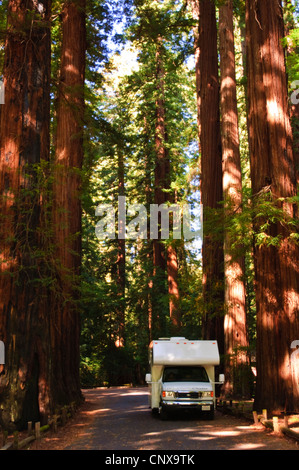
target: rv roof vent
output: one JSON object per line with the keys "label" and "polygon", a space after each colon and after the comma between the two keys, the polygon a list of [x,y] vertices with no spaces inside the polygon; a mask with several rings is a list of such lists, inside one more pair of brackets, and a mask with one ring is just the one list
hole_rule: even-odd
{"label": "rv roof vent", "polygon": [[170,340],[173,341],[186,340],[186,338],[184,337],[171,337]]}

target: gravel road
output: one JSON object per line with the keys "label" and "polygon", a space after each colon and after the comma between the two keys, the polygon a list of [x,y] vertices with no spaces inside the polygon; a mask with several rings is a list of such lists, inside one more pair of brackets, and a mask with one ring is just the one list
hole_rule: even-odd
{"label": "gravel road", "polygon": [[43,442],[46,449],[77,450],[134,451],[166,451],[231,450],[284,450],[293,451],[299,449],[296,443],[283,437],[276,436],[262,428],[257,428],[246,420],[224,415],[217,411],[214,421],[207,421],[195,415],[175,416],[166,421],[162,421],[158,418],[153,416],[148,406],[148,393],[146,387],[134,388],[126,388],[117,387],[106,389],[99,388],[84,391],[86,401],[84,406],[75,421],[69,424],[64,431],[64,439],[60,440],[56,437]]}

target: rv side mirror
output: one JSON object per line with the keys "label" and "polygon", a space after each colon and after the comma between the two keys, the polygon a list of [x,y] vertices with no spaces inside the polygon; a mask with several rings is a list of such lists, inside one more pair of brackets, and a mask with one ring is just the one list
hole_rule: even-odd
{"label": "rv side mirror", "polygon": [[219,381],[220,383],[224,383],[225,381],[225,375],[223,374],[219,374]]}
{"label": "rv side mirror", "polygon": [[150,373],[146,374],[145,379],[145,380],[147,383],[151,382],[152,378],[151,379],[151,375]]}

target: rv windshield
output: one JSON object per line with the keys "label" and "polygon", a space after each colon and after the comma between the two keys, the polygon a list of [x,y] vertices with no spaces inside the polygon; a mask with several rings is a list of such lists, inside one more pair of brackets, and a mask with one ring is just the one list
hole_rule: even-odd
{"label": "rv windshield", "polygon": [[210,382],[206,371],[204,367],[188,366],[178,366],[176,367],[165,367],[163,375],[163,382]]}

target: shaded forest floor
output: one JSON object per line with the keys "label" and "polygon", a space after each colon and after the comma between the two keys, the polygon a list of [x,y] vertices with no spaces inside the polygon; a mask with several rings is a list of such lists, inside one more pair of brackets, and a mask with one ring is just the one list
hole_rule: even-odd
{"label": "shaded forest floor", "polygon": [[[257,416],[258,423],[257,426],[265,427],[271,430],[274,430],[274,426],[273,421],[274,416],[278,418],[278,427],[283,429],[287,428],[287,430],[283,433],[299,442],[299,413],[295,414],[291,414],[287,415],[287,419],[286,421],[284,413],[277,414],[273,415],[267,413],[266,409],[266,415],[262,417],[262,414],[258,415]],[[230,414],[240,418],[242,417],[254,422],[254,418],[253,414],[254,408],[254,402],[255,401],[251,400],[243,401],[217,401],[217,409],[226,414]]]}
{"label": "shaded forest floor", "polygon": [[101,411],[97,397],[97,394],[89,393],[85,395],[84,390],[82,390],[85,399],[82,405],[78,409],[74,416],[68,420],[68,421],[64,426],[58,427],[57,432],[51,430],[46,433],[38,444],[34,443],[29,450],[63,450],[70,445],[77,439],[84,437],[86,431],[91,425],[99,412]]}
{"label": "shaded forest floor", "polygon": [[[27,447],[31,450],[63,450],[69,447],[76,441],[85,437],[94,421],[102,411],[102,407],[99,403],[98,394],[99,389],[90,389],[83,392],[85,400],[73,416],[68,419],[67,423],[63,426],[58,426],[56,433],[51,429],[41,434],[41,439],[32,443]],[[253,406],[253,401],[235,402],[224,402],[218,401],[217,409],[223,414],[232,415],[238,418],[245,418],[254,425],[252,412]],[[298,436],[297,440],[299,443],[299,415],[290,415],[288,418],[288,425],[290,430]],[[267,428],[268,432],[273,432],[270,417],[268,417],[268,421],[263,424],[259,422],[256,426],[262,428]],[[27,437],[27,431],[24,431],[19,434],[19,441]],[[283,416],[279,416],[279,423],[282,427],[284,423]],[[12,442],[15,436],[9,435],[7,442]],[[120,387],[124,389],[129,387]],[[288,438],[291,436],[284,436]]]}
{"label": "shaded forest floor", "polygon": [[[97,410],[99,410],[99,404],[92,394],[89,394],[81,405],[77,410],[73,417],[70,418],[64,426],[58,426],[57,431],[51,429],[41,434],[41,439],[30,444],[30,450],[62,450],[75,440],[83,436],[85,431],[91,424],[96,414]],[[18,436],[20,441],[26,438],[28,434],[27,431],[21,431]],[[13,434],[8,436],[6,443],[13,442],[14,438]]]}

